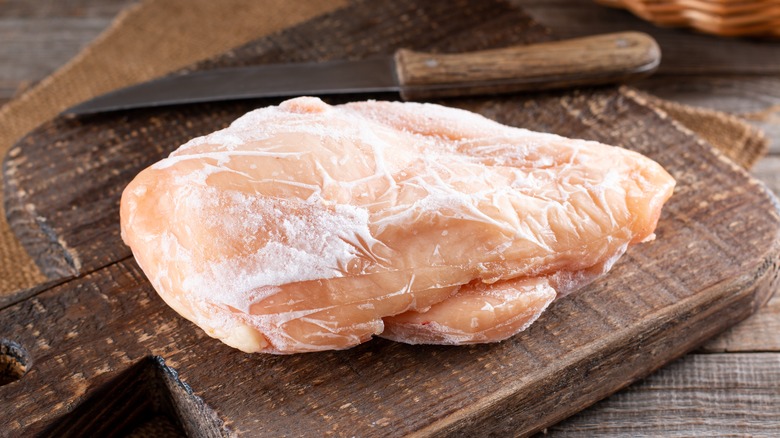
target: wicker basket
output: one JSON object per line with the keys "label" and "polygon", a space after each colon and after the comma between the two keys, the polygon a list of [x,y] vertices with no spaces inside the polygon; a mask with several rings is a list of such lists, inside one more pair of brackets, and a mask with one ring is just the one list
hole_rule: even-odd
{"label": "wicker basket", "polygon": [[598,3],[609,6],[627,9],[642,18],[658,25],[667,26],[688,26],[703,32],[724,36],[767,36],[776,38],[780,37],[780,0],[594,0]]}

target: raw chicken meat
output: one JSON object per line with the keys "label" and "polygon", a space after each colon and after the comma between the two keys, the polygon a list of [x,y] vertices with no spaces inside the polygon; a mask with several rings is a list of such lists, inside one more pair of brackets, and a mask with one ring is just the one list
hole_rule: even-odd
{"label": "raw chicken meat", "polygon": [[315,98],[301,97],[245,114],[226,129],[190,141],[166,158],[140,173],[126,189],[121,200],[122,236],[160,296],[180,314],[229,345],[247,352],[289,353],[349,348],[377,335],[408,343],[464,344],[501,341],[528,327],[556,297],[565,295],[606,272],[630,244],[651,240],[662,206],[672,193],[675,181],[659,164],[637,153],[610,146],[504,126],[469,112],[430,104],[377,102],[372,101],[330,106]]}

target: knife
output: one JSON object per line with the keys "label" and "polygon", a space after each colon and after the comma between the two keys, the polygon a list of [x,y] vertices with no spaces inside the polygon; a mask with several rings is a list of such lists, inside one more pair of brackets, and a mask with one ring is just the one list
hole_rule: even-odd
{"label": "knife", "polygon": [[80,115],[147,107],[256,98],[314,95],[398,92],[403,100],[420,100],[449,97],[505,93],[613,83],[647,76],[657,69],[661,55],[657,43],[648,35],[635,32],[623,32],[574,39],[456,54],[434,54],[401,49],[391,56],[349,61],[279,64],[207,70],[169,76],[114,91],[67,109],[63,114]]}

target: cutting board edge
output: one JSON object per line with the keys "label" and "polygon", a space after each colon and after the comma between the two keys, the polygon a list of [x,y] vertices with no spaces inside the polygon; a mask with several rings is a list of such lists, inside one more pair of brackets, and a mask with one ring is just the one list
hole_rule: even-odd
{"label": "cutting board edge", "polygon": [[5,155],[2,162],[3,194],[6,221],[19,242],[44,275],[49,280],[57,280],[79,274],[79,265],[78,258],[71,253],[62,239],[57,237],[57,232],[46,223],[46,219],[36,214],[34,204],[23,204],[24,192],[16,176],[19,171],[19,165],[25,161],[27,157],[21,152],[27,139],[37,132],[37,128],[16,142]]}

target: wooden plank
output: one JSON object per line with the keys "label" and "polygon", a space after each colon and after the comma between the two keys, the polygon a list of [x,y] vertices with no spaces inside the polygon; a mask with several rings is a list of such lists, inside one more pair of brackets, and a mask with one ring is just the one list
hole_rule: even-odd
{"label": "wooden plank", "polygon": [[137,0],[111,0],[98,2],[91,0],[65,0],[61,1],[41,0],[32,1],[24,0],[5,0],[0,8],[0,55],[0,106],[24,89],[39,81],[65,63],[74,56],[106,28],[121,10],[137,2]]}
{"label": "wooden plank", "polygon": [[[780,78],[774,75],[713,75],[704,76],[696,75],[676,77],[673,81],[669,76],[661,75],[647,78],[636,84],[637,88],[641,88],[659,97],[694,106],[704,107],[737,115],[753,113],[780,105]],[[777,51],[780,55],[780,44]]]}
{"label": "wooden plank", "polygon": [[587,436],[653,436],[676,437],[705,436],[774,436],[780,428],[780,412],[777,408],[777,402],[780,397],[780,353],[754,353],[750,354],[698,354],[690,355],[660,370],[641,382],[548,429],[547,434],[552,437]]}
{"label": "wooden plank", "polygon": [[111,23],[111,18],[5,18],[0,14],[0,89],[0,98],[10,99],[21,89],[28,87],[52,72],[75,55]]}
{"label": "wooden plank", "polygon": [[125,7],[138,2],[138,0],[16,0],[4,0],[0,9],[0,17],[11,18],[51,18],[55,17],[108,18],[114,17]]}

